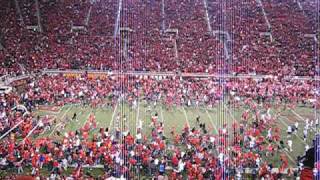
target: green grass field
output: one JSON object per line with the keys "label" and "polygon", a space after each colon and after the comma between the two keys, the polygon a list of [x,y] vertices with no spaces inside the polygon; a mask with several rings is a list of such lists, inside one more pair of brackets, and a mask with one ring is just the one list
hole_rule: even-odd
{"label": "green grass field", "polygon": [[[59,113],[53,114],[57,117],[57,121],[50,130],[37,137],[44,137],[48,136],[55,137],[55,132],[59,131],[63,134],[70,131],[75,131],[83,126],[91,113],[95,115],[98,127],[103,128],[110,127],[111,132],[114,125],[114,121],[116,114],[126,115],[127,119],[126,125],[130,130],[131,134],[135,135],[136,133],[137,122],[139,119],[143,121],[143,133],[148,136],[152,132],[149,126],[151,123],[151,116],[158,112],[159,119],[164,125],[164,133],[168,140],[172,138],[171,132],[173,128],[179,133],[187,124],[191,127],[196,127],[196,117],[200,115],[200,120],[207,125],[210,133],[217,134],[218,129],[223,127],[224,124],[227,124],[231,133],[231,123],[241,119],[242,112],[248,108],[243,106],[239,108],[227,107],[227,105],[222,103],[212,108],[198,107],[174,107],[169,110],[164,106],[158,105],[150,111],[148,111],[148,105],[144,102],[140,102],[138,108],[134,109],[130,108],[127,104],[118,104],[116,108],[99,107],[95,109],[88,107],[69,105],[62,107]],[[287,153],[295,159],[296,157],[304,152],[304,144],[312,142],[313,134],[305,143],[303,140],[303,133],[302,128],[305,124],[302,120],[307,118],[314,119],[314,109],[307,107],[298,107],[293,110],[287,109],[281,113],[278,119],[278,127],[281,129],[282,137],[286,140],[287,133],[286,132],[288,125],[293,125],[297,120],[300,127],[297,136],[293,135],[292,138],[295,151]],[[64,127],[59,126],[64,119],[72,117],[74,113],[77,113],[79,121],[68,121]],[[39,111],[35,113],[43,116],[51,112]],[[98,132],[98,128],[90,133],[93,134]]]}
{"label": "green grass field", "polygon": [[[130,130],[131,134],[135,135],[136,131],[137,123],[139,119],[143,121],[143,131],[144,135],[149,136],[151,133],[151,129],[149,125],[151,124],[151,116],[158,112],[159,119],[164,125],[164,134],[168,139],[168,143],[171,143],[172,137],[171,132],[173,128],[180,133],[186,125],[190,125],[191,128],[196,126],[196,117],[200,115],[200,120],[207,125],[207,128],[211,134],[217,134],[219,128],[222,128],[224,124],[227,124],[229,132],[232,132],[232,122],[241,120],[241,115],[248,107],[244,106],[238,107],[229,107],[224,103],[222,102],[212,108],[202,107],[174,107],[169,110],[164,106],[159,104],[150,111],[148,106],[145,101],[140,101],[137,109],[133,109],[124,103],[118,104],[115,108],[107,107],[99,107],[94,109],[77,105],[66,105],[62,107],[59,112],[41,111],[34,112],[35,114],[40,116],[51,115],[55,116],[56,120],[51,129],[38,136],[32,138],[50,137],[53,138],[61,138],[56,135],[58,131],[63,134],[70,131],[74,131],[84,126],[91,112],[95,115],[98,128],[90,132],[90,135],[98,133],[99,129],[109,127],[112,132],[114,126],[115,116],[119,113],[122,115],[126,115],[127,119],[126,125]],[[287,143],[287,126],[290,124],[294,124],[297,120],[299,123],[299,130],[297,134],[292,136],[294,152],[285,151],[288,157],[291,168],[296,166],[296,158],[304,153],[305,143],[311,144],[314,134],[311,134],[306,142],[303,141],[303,128],[305,124],[304,120],[307,118],[314,119],[314,109],[307,107],[298,107],[293,110],[287,109],[281,112],[277,120],[277,125],[281,130],[282,139]],[[267,161],[279,166],[280,166],[280,153],[276,153],[273,157],[268,157]],[[67,121],[64,119],[71,119],[74,113],[77,113],[79,121]],[[99,176],[99,174],[104,172],[101,170],[93,170],[92,174]],[[279,110],[273,109],[272,108],[272,115]],[[266,161],[266,156],[262,158]],[[251,117],[253,114],[251,111]]]}

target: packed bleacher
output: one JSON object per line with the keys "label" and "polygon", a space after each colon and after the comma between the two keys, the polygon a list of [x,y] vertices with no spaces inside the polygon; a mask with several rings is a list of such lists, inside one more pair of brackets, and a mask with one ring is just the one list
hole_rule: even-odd
{"label": "packed bleacher", "polygon": [[[40,15],[43,32],[41,33],[25,29],[28,24],[36,25],[35,8],[33,1],[23,1],[20,5],[22,20],[27,21],[22,24],[14,3],[3,2],[2,9],[2,18],[1,31],[2,43],[6,48],[1,52],[2,56],[13,61],[12,65],[2,65],[8,71],[18,71],[22,69],[17,63],[24,65],[27,71],[46,68],[53,69],[62,68],[66,69],[79,68],[102,69],[115,69],[125,62],[124,70],[167,71],[200,72],[215,73],[227,68],[232,72],[241,73],[273,74],[286,73],[287,68],[295,69],[291,74],[298,75],[314,75],[315,64],[314,43],[312,39],[304,37],[305,34],[315,33],[316,26],[315,21],[300,10],[297,4],[291,1],[265,1],[261,7],[257,1],[251,0],[244,3],[240,1],[225,2],[222,6],[220,2],[207,2],[207,11],[202,1],[182,1],[178,4],[174,1],[167,1],[162,11],[161,1],[151,1],[147,3],[141,1],[135,2],[124,1],[120,10],[119,27],[116,28],[118,8],[118,2],[92,1],[40,1]],[[220,35],[208,31],[208,20],[212,31],[217,30],[227,32],[232,38],[226,42]],[[172,38],[168,38],[167,29],[179,30]],[[228,55],[231,62],[231,67],[222,67]],[[270,30],[261,9],[263,7],[271,26]],[[124,36],[124,31],[119,29],[129,27],[133,31]],[[270,32],[273,38],[273,42],[267,37],[260,33]],[[86,30],[74,30],[72,26],[84,26]],[[306,8],[312,8],[315,3],[304,3]],[[114,37],[117,28],[119,36],[127,37],[121,39]],[[122,58],[122,62],[114,62]],[[205,15],[208,11],[209,20]]]}

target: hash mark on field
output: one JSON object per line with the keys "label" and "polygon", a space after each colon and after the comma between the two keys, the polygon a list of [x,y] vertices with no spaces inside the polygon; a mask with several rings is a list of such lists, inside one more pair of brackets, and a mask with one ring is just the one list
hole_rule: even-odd
{"label": "hash mark on field", "polygon": [[182,107],[184,114],[186,122],[189,128],[190,128],[190,125],[186,111],[183,105]]}
{"label": "hash mark on field", "polygon": [[61,126],[62,122],[58,122],[60,123],[57,123],[55,127],[51,132],[49,135],[49,137],[55,132],[57,128]]}

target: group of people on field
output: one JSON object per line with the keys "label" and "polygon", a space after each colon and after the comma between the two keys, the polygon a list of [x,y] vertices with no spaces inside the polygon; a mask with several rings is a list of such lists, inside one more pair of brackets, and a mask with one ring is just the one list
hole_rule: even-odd
{"label": "group of people on field", "polygon": [[[12,92],[1,96],[0,112],[0,135],[4,135],[1,140],[0,151],[0,168],[5,171],[14,167],[17,171],[12,174],[23,174],[27,166],[31,167],[31,175],[35,177],[43,176],[41,169],[45,169],[50,173],[49,177],[71,178],[90,177],[91,169],[96,167],[103,168],[104,177],[130,178],[137,175],[173,179],[182,179],[186,177],[190,179],[205,179],[209,178],[220,179],[224,177],[239,179],[247,174],[251,174],[257,177],[271,178],[275,179],[298,176],[297,167],[288,156],[298,145],[293,140],[295,136],[303,137],[307,145],[319,125],[318,119],[305,119],[298,123],[293,123],[287,127],[279,126],[279,118],[284,110],[302,106],[313,108],[318,108],[318,93],[315,89],[316,84],[312,81],[303,81],[279,79],[233,79],[222,82],[215,79],[207,79],[176,77],[108,77],[104,79],[91,79],[84,75],[80,77],[65,77],[61,75],[46,75],[29,80],[28,86],[21,92]],[[120,101],[128,102],[134,111],[138,108],[137,101],[146,101],[150,108],[151,119],[142,118],[135,131],[131,132],[129,127],[125,125],[129,120],[127,115],[116,114],[114,120],[118,127],[98,128],[94,113],[90,115],[83,126],[77,130],[64,133],[60,133],[57,120],[49,116],[34,117],[33,112],[41,105],[53,105],[80,104],[85,103],[90,106],[97,107],[115,108]],[[173,111],[175,106],[183,106],[213,108],[219,105],[226,98],[226,108],[236,108],[240,110],[242,116],[232,120],[232,124],[226,122],[215,129],[210,124],[206,124],[205,117],[199,116],[195,119],[189,119],[194,125],[190,126],[186,123],[182,131],[177,131],[175,126],[170,129],[164,129],[163,120],[158,117],[158,112],[153,109],[157,103],[165,105],[169,111]],[[25,106],[29,113],[12,109],[19,104]],[[149,132],[141,124],[151,120]],[[55,131],[52,135],[45,137],[40,135],[50,130]],[[275,155],[280,160],[275,163],[267,160]],[[314,146],[310,144],[305,147],[306,151]],[[66,173],[71,166],[73,173]],[[77,121],[77,113],[71,119]],[[287,131],[287,136],[282,135],[282,131]],[[299,132],[303,131],[304,137],[300,136]],[[303,160],[300,166],[303,169]]]}

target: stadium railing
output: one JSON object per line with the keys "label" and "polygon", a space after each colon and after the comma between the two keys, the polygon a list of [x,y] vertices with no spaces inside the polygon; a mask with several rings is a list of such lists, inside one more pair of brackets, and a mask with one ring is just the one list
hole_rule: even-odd
{"label": "stadium railing", "polygon": [[[132,75],[153,76],[174,76],[189,77],[210,78],[220,78],[224,79],[233,78],[245,79],[249,78],[256,79],[277,78],[277,76],[271,75],[267,75],[245,74],[220,74],[198,73],[189,73],[167,72],[156,72],[134,71],[130,71],[124,72],[116,71],[112,71],[90,70],[55,70],[52,69],[48,70],[43,70],[42,73],[45,74],[81,74],[90,73],[97,74],[116,75]],[[313,77],[309,76],[287,76],[283,77],[286,79],[299,80],[320,80],[320,77],[318,76]]]}

